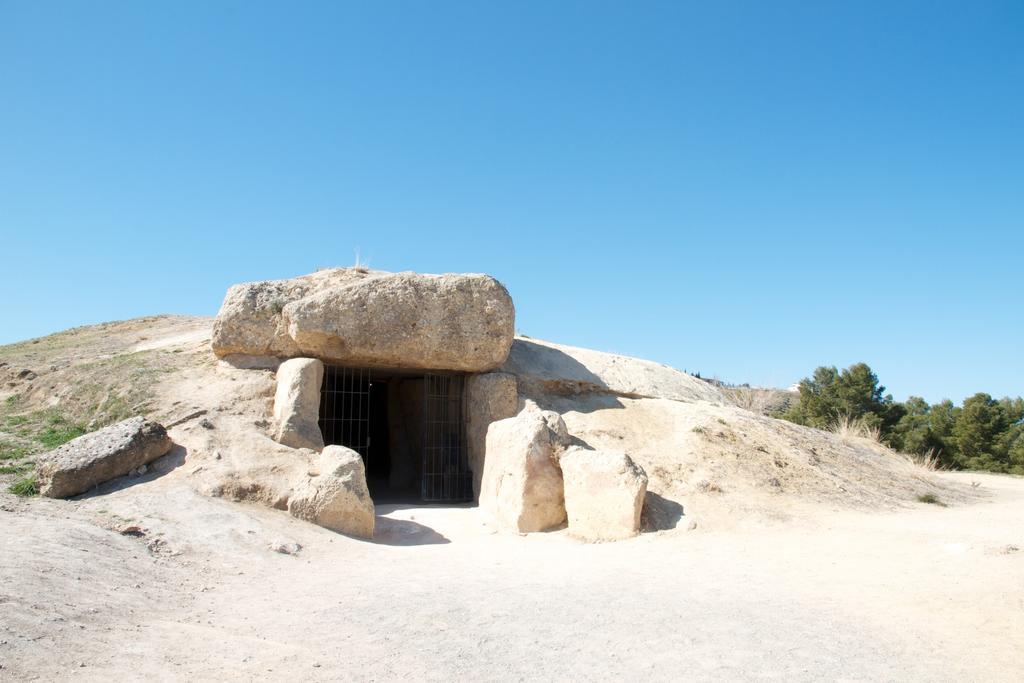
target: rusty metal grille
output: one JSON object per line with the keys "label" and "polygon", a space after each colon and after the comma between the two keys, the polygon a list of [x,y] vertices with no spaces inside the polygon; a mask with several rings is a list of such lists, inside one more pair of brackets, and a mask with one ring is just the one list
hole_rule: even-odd
{"label": "rusty metal grille", "polygon": [[473,500],[472,476],[464,443],[463,424],[463,377],[434,375],[424,375],[424,443],[421,490],[421,499],[426,502],[463,502]]}
{"label": "rusty metal grille", "polygon": [[341,445],[358,452],[368,466],[370,423],[370,370],[366,369],[325,366],[321,394],[320,418],[319,423],[325,445]]}

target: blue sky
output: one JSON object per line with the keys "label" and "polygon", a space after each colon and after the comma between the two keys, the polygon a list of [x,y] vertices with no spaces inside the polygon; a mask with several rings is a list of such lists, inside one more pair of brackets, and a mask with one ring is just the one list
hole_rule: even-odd
{"label": "blue sky", "polygon": [[961,398],[982,389],[995,395],[1024,394],[1024,2],[364,2],[0,2],[0,344],[83,324],[164,312],[213,315],[231,282],[291,276],[354,262],[356,249],[374,269],[489,272],[505,282],[517,301],[517,328],[531,336],[645,357],[732,381],[786,386],[823,364],[870,363],[896,397]]}

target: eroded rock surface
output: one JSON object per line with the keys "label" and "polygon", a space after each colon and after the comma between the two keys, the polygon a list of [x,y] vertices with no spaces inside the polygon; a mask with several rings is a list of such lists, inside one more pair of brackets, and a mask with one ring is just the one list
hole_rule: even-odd
{"label": "eroded rock surface", "polygon": [[432,369],[480,372],[500,367],[508,355],[514,332],[514,305],[505,287],[492,277],[480,274],[447,274],[387,273],[357,269],[332,269],[293,279],[240,284],[230,287],[213,327],[212,346],[219,357],[241,354],[256,356],[314,357],[330,363],[355,366]]}
{"label": "eroded rock surface", "polygon": [[516,416],[519,406],[516,377],[505,373],[483,373],[469,376],[466,381],[465,400],[467,413],[466,420],[466,431],[467,447],[474,480],[474,494],[479,497],[485,459],[487,430],[493,422]]}
{"label": "eroded rock surface", "polygon": [[323,363],[319,360],[306,358],[290,359],[281,364],[277,371],[277,381],[274,404],[275,438],[281,444],[295,448],[323,449],[324,443],[318,421],[320,402],[320,394],[324,371]]}
{"label": "eroded rock surface", "polygon": [[[479,498],[480,507],[501,528],[522,533],[547,530],[562,524],[566,520],[562,476],[557,460],[560,453],[561,436],[547,424],[551,417],[537,410],[525,409],[515,417],[493,422],[488,429],[486,439],[486,454]],[[562,423],[560,431],[566,429]]]}
{"label": "eroded rock surface", "polygon": [[37,466],[37,485],[41,495],[53,498],[65,498],[85,492],[97,485],[128,473],[165,455],[173,445],[163,426],[138,416],[77,438],[40,457]]}
{"label": "eroded rock surface", "polygon": [[592,393],[631,397],[662,398],[678,401],[724,403],[726,399],[720,390],[713,385],[669,366],[652,361],[553,343],[531,338],[515,338],[501,371],[515,375],[520,383],[520,394],[548,394],[568,396]]}
{"label": "eroded rock surface", "polygon": [[344,534],[364,538],[372,538],[374,533],[375,509],[366,484],[364,464],[358,453],[347,448],[332,445],[327,447],[315,459],[308,478],[297,486],[287,505],[288,512],[296,517]]}
{"label": "eroded rock surface", "polygon": [[630,537],[639,534],[642,508],[648,481],[646,474],[627,454],[611,451],[594,451],[575,447],[566,451],[560,458],[569,534],[590,541],[616,540]]}

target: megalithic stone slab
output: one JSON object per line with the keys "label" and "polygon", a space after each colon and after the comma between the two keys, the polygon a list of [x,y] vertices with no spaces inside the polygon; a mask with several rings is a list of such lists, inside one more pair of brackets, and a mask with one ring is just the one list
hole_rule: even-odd
{"label": "megalithic stone slab", "polygon": [[41,494],[53,498],[65,498],[85,492],[97,485],[123,475],[166,454],[173,444],[164,427],[141,416],[137,416],[77,438],[40,457],[37,466],[37,485]]}
{"label": "megalithic stone slab", "polygon": [[499,367],[507,358],[514,334],[514,304],[504,285],[484,274],[448,274],[388,273],[358,269],[332,269],[289,280],[257,282],[231,286],[214,325],[212,346],[218,357],[240,354],[286,357],[311,357],[336,365],[483,372]]}

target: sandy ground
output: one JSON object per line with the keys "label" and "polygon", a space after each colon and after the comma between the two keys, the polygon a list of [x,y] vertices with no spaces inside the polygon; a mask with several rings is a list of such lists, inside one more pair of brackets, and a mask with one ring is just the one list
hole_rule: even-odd
{"label": "sandy ground", "polygon": [[[76,501],[25,500],[3,495],[0,504],[0,679],[248,680],[296,675],[313,680],[482,680],[651,678],[656,679],[1020,680],[1024,648],[1024,479],[989,475],[941,475],[965,483],[978,481],[988,500],[946,508],[931,505],[885,513],[823,511],[789,523],[731,530],[650,533],[626,542],[586,546],[559,532],[522,537],[494,534],[480,522],[476,508],[381,507],[376,542],[358,541],[300,522],[279,511],[203,497],[158,472]],[[302,549],[290,556],[269,549],[279,543],[299,543]]]}
{"label": "sandy ground", "polygon": [[[528,397],[562,413],[574,438],[598,448],[625,448],[646,468],[655,497],[645,502],[645,515],[661,530],[613,544],[583,545],[561,531],[522,537],[493,533],[473,507],[380,506],[375,541],[352,540],[258,504],[202,496],[231,477],[267,483],[298,456],[268,438],[272,373],[231,368],[216,362],[208,348],[209,319],[160,316],[81,328],[0,348],[0,407],[13,416],[55,407],[80,424],[106,424],[124,411],[145,412],[169,425],[177,447],[144,477],[118,479],[75,501],[24,499],[0,492],[0,680],[249,680],[296,676],[312,680],[594,680],[643,678],[657,680],[1020,680],[1024,650],[1024,479],[1003,476],[929,473],[876,444],[797,427],[690,393],[716,391],[650,363],[541,343]],[[562,389],[603,385],[626,393],[562,393]],[[693,399],[639,398],[649,390]],[[914,502],[930,492],[950,507]],[[272,549],[295,544],[302,549],[286,555]]]}

